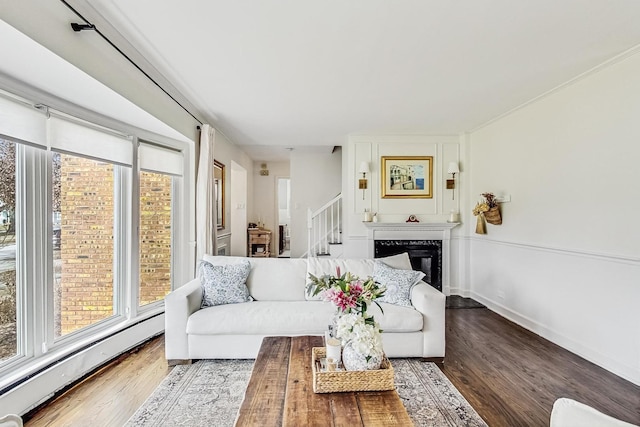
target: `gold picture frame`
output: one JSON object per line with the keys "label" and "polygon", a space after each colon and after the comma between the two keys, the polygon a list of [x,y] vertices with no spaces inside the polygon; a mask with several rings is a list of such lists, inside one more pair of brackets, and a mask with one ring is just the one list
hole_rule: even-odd
{"label": "gold picture frame", "polygon": [[214,159],[214,183],[216,195],[216,222],[217,220],[216,226],[218,230],[225,228],[225,165]]}
{"label": "gold picture frame", "polygon": [[433,198],[433,156],[383,156],[381,159],[381,198]]}

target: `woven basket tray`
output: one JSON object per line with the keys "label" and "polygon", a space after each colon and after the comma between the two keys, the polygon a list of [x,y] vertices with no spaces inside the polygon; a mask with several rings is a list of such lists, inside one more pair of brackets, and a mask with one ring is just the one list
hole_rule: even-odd
{"label": "woven basket tray", "polygon": [[316,361],[318,361],[326,356],[326,351],[324,347],[312,347],[313,392],[318,393],[347,392],[358,391],[375,391],[394,390],[394,371],[388,359],[384,356],[380,369],[376,370],[360,371],[345,371],[321,372],[317,367]]}

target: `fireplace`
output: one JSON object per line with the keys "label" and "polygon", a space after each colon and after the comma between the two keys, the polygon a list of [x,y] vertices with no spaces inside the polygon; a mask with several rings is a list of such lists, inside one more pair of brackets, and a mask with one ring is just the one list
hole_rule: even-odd
{"label": "fireplace", "polygon": [[404,252],[408,252],[413,269],[424,272],[426,276],[423,280],[448,296],[450,289],[450,252],[451,230],[459,224],[455,223],[397,223],[365,222],[364,224],[368,231],[367,236],[368,256],[372,258],[394,255]]}
{"label": "fireplace", "polygon": [[424,281],[440,291],[442,291],[442,240],[374,240],[374,257],[377,258],[389,256],[407,252],[412,266],[414,270],[421,271],[425,273]]}

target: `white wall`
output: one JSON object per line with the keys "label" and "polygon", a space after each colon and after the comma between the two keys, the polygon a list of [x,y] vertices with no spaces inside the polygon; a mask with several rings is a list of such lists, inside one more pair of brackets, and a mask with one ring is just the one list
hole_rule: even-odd
{"label": "white wall", "polygon": [[291,152],[291,203],[292,207],[291,214],[291,227],[290,231],[291,237],[291,257],[301,257],[307,250],[307,209],[316,210],[342,192],[342,149],[331,153],[328,146],[326,152],[309,152],[302,150],[295,150]]}
{"label": "white wall", "polygon": [[474,221],[465,224],[471,237],[468,277],[473,297],[487,304],[490,308],[545,337],[635,383],[640,384],[640,223],[635,219],[640,211],[640,167],[640,54],[636,54],[577,81],[471,134],[470,141],[471,174],[469,204],[475,203],[480,193],[488,191],[511,195],[511,202],[502,205],[503,224],[499,226],[488,225],[488,235],[473,235]]}
{"label": "white wall", "polygon": [[[462,222],[469,221],[468,209],[464,198],[466,177],[464,173],[466,146],[466,139],[458,136],[402,135],[358,135],[349,138],[343,163],[343,192],[346,223],[344,229],[344,258],[364,258],[369,256],[366,238],[367,230],[363,223],[363,211],[367,209],[377,213],[379,222],[404,223],[412,213],[422,222],[434,223],[447,221],[451,210],[460,211]],[[381,194],[381,156],[433,156],[433,197],[429,199],[382,199]],[[459,226],[452,230],[451,251],[451,284],[447,292],[459,294],[466,293],[461,271],[461,239],[464,229]],[[446,173],[449,162],[459,162],[461,173],[456,176],[455,199],[451,190],[446,190],[446,179],[452,177]],[[356,171],[363,160],[369,162],[371,171],[367,176],[368,186],[364,193],[358,187],[358,180],[363,176]]]}
{"label": "white wall", "polygon": [[[217,232],[220,234],[229,233],[233,229],[236,234],[241,228],[246,235],[246,224],[238,225],[233,222],[238,221],[239,216],[234,214],[237,210],[237,206],[232,206],[232,191],[233,187],[232,174],[232,162],[244,169],[250,174],[253,168],[253,161],[239,147],[228,140],[225,135],[220,132],[216,132],[216,137],[214,151],[214,159],[225,165],[225,227]],[[253,179],[247,178],[247,196],[245,209],[247,213],[251,212],[251,208],[254,202],[252,197],[253,191]],[[231,237],[231,252],[235,254],[242,253],[243,249],[236,247],[243,242],[232,234]],[[247,242],[245,237],[244,242]]]}

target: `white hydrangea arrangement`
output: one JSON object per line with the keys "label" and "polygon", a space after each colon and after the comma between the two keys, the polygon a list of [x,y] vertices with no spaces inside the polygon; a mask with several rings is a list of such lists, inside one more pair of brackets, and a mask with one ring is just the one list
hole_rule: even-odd
{"label": "white hydrangea arrangement", "polygon": [[350,344],[354,350],[366,357],[367,361],[372,357],[376,357],[380,359],[383,357],[383,350],[381,332],[379,325],[374,321],[372,315],[367,319],[358,313],[351,312],[341,315],[337,320],[337,329],[336,333],[338,338],[342,339],[344,343]]}

